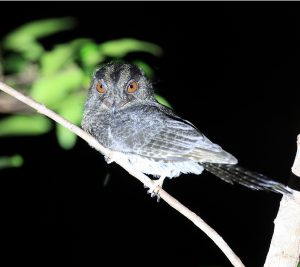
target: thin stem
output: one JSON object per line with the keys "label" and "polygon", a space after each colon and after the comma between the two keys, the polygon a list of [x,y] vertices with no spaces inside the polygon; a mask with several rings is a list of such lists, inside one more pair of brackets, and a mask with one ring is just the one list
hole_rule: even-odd
{"label": "thin stem", "polygon": [[[111,160],[118,164],[148,187],[153,186],[153,181],[148,177],[142,173],[132,168],[125,156],[121,153],[107,149],[100,144],[97,140],[77,126],[71,123],[54,112],[43,105],[27,97],[11,87],[0,81],[0,89],[36,110],[40,113],[45,115],[65,127],[86,141],[91,146]],[[223,252],[232,264],[234,267],[245,267],[238,257],[231,249],[221,236],[207,224],[197,215],[174,198],[161,188],[157,187],[154,191],[159,194],[162,199],[179,212],[190,220],[207,235],[208,235]]]}

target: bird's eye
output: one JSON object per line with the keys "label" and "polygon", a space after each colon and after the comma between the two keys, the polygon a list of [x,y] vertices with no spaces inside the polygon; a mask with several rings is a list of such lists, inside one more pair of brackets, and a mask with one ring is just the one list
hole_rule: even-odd
{"label": "bird's eye", "polygon": [[132,81],[128,84],[127,88],[127,92],[130,93],[135,93],[137,91],[138,87],[138,85],[136,81]]}
{"label": "bird's eye", "polygon": [[97,81],[96,87],[97,91],[102,94],[104,94],[106,91],[106,89],[104,85],[100,80],[98,83]]}

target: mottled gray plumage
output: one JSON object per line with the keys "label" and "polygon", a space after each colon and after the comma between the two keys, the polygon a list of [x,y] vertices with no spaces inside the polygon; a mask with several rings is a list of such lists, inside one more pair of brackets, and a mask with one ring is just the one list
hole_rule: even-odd
{"label": "mottled gray plumage", "polygon": [[[237,182],[253,189],[260,189],[281,192],[287,192],[286,186],[270,180],[259,174],[248,171],[236,165],[237,159],[207,138],[194,126],[189,122],[179,117],[171,110],[158,103],[154,97],[152,84],[146,77],[141,69],[134,65],[126,63],[108,63],[94,73],[93,78],[86,101],[82,123],[83,129],[91,134],[104,146],[112,150],[124,153],[134,168],[144,173],[153,175],[155,177],[176,177],[183,173],[190,173],[201,174],[204,168],[229,183]],[[128,91],[137,89],[134,93]]]}

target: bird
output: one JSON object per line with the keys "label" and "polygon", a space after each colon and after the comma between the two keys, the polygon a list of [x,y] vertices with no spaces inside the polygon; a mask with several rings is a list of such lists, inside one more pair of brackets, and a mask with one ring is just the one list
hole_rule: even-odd
{"label": "bird", "polygon": [[270,179],[266,176],[257,172],[251,171],[239,165],[237,159],[219,145],[212,142],[190,122],[177,115],[175,111],[161,104],[155,99],[153,83],[137,65],[127,62],[112,61],[104,64],[94,72],[84,107],[81,125],[83,129],[95,138],[100,144],[109,149],[121,153],[133,169],[151,176],[155,182],[153,187],[148,190],[153,195],[154,188],[161,187],[165,178],[172,178],[189,173],[199,175],[205,170],[220,178],[224,181],[231,184],[237,183],[254,190],[270,191],[283,194],[290,194],[289,188],[281,183]]}

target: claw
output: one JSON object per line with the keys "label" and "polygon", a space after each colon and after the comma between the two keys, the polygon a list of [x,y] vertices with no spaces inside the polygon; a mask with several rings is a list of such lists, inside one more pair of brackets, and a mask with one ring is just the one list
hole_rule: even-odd
{"label": "claw", "polygon": [[109,157],[105,156],[105,162],[106,160],[107,164],[110,164],[115,161]]}
{"label": "claw", "polygon": [[[149,189],[147,192],[147,193],[151,194],[151,196],[152,198],[156,196],[157,198],[157,202],[159,202],[160,198],[159,191],[160,187],[161,189],[165,178],[165,176],[161,176],[158,180],[155,180],[153,184]],[[153,191],[157,190],[156,191],[156,192]]]}
{"label": "claw", "polygon": [[120,158],[120,153],[119,153],[115,151],[110,151],[108,155],[104,156],[105,160],[107,163],[108,164],[110,164],[114,162],[116,160],[114,159]]}

